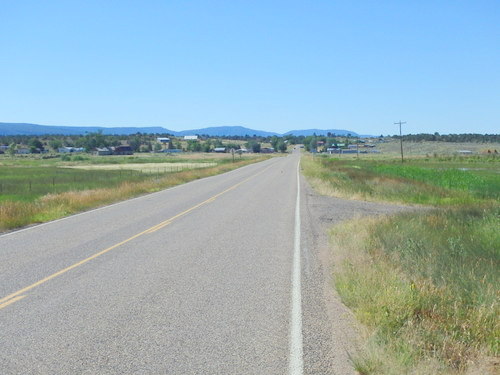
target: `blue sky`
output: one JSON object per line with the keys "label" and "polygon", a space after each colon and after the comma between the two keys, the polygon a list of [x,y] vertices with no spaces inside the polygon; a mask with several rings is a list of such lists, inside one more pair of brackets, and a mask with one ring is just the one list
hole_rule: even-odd
{"label": "blue sky", "polygon": [[52,125],[125,126],[163,126],[174,131],[211,126],[239,125],[261,130],[283,132],[294,129],[317,128],[347,129],[363,134],[397,134],[396,120],[408,121],[403,127],[404,133],[500,133],[500,1],[426,1],[320,1],[198,1],[194,0],[132,1],[0,1],[0,122],[28,122]]}

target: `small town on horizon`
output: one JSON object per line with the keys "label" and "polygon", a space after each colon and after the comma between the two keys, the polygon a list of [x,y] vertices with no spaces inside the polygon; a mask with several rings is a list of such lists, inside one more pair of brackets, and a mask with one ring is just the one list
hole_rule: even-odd
{"label": "small town on horizon", "polygon": [[[19,123],[0,123],[0,154],[24,154],[57,153],[62,154],[87,152],[96,155],[129,155],[139,152],[169,153],[192,152],[213,152],[220,153],[233,152],[240,153],[263,153],[286,152],[287,146],[300,144],[307,150],[314,153],[342,154],[379,153],[383,152],[378,145],[402,138],[406,142],[440,142],[457,143],[461,142],[490,143],[500,142],[500,134],[414,134],[386,136],[360,135],[353,131],[336,129],[316,129],[294,130],[281,134],[252,129],[240,126],[226,126],[187,130],[179,132],[160,127],[87,127],[53,126]],[[458,148],[454,152],[464,155],[478,153],[497,153],[496,149],[473,150]]]}

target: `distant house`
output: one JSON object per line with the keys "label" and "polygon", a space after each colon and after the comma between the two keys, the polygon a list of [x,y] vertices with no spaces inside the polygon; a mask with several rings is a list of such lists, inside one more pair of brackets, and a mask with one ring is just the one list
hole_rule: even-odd
{"label": "distant house", "polygon": [[18,148],[16,151],[17,154],[30,154],[30,149],[26,148]]}
{"label": "distant house", "polygon": [[198,140],[198,136],[196,135],[187,135],[186,137],[185,135],[183,139],[186,140]]}
{"label": "distant house", "polygon": [[275,149],[271,147],[262,147],[260,151],[262,153],[274,153],[275,151]]}
{"label": "distant house", "polygon": [[113,155],[133,155],[133,149],[129,146],[121,145],[123,146],[119,146],[112,148],[112,151]]}
{"label": "distant house", "polygon": [[99,156],[112,155],[113,153],[113,151],[109,148],[105,147],[103,148],[96,148],[94,152],[94,154]]}
{"label": "distant house", "polygon": [[226,153],[226,147],[217,147],[213,149],[213,152],[220,153]]}
{"label": "distant house", "polygon": [[162,137],[158,137],[157,140],[158,144],[159,143],[165,144],[170,142],[170,138]]}
{"label": "distant house", "polygon": [[73,153],[84,152],[85,150],[84,148],[68,147],[60,147],[59,149],[58,147],[58,152],[61,153]]}

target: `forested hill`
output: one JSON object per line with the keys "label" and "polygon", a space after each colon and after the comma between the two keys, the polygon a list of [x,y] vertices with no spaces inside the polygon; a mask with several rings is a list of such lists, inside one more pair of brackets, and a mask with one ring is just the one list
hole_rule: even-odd
{"label": "forested hill", "polygon": [[60,126],[42,125],[26,123],[0,123],[0,136],[28,135],[30,136],[53,135],[82,135],[100,132],[105,135],[131,135],[139,133],[146,134],[166,134],[175,136],[196,135],[204,135],[212,137],[249,137],[256,136],[260,137],[283,136],[310,136],[315,135],[320,136],[333,135],[344,136],[349,135],[358,137],[357,133],[349,130],[329,129],[321,129],[293,130],[283,134],[260,130],[253,129],[241,126],[226,126],[208,127],[181,131],[177,131],[161,127],[92,127],[70,126]]}

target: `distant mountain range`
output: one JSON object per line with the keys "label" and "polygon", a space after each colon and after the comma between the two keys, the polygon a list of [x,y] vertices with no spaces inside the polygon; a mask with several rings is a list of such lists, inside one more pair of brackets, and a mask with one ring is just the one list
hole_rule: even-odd
{"label": "distant mountain range", "polygon": [[221,136],[260,136],[264,137],[273,136],[293,135],[297,136],[322,135],[326,135],[329,133],[337,135],[346,135],[359,136],[354,131],[335,129],[319,129],[293,130],[283,134],[252,129],[240,126],[231,126],[211,127],[181,131],[176,131],[160,127],[98,127],[60,126],[42,125],[26,123],[0,123],[0,136],[23,135],[31,135],[35,136],[44,135],[81,135],[101,131],[106,135],[127,135],[139,133],[158,134],[167,134],[175,136],[196,135]]}

